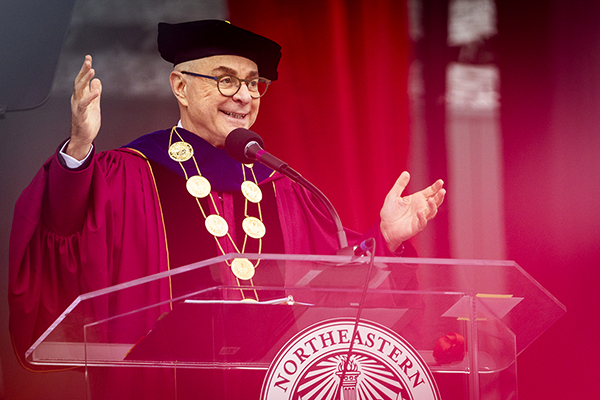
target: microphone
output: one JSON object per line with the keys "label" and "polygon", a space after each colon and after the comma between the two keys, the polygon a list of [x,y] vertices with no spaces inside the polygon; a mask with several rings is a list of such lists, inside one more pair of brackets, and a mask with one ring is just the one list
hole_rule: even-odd
{"label": "microphone", "polygon": [[337,212],[331,203],[323,193],[311,183],[294,170],[286,163],[267,152],[263,148],[264,143],[261,137],[254,132],[244,128],[237,128],[230,132],[225,141],[225,150],[228,155],[235,160],[242,163],[247,164],[257,161],[267,166],[298,183],[319,199],[329,212],[336,227],[336,231],[340,252],[348,248],[348,244],[345,232],[339,216]]}
{"label": "microphone", "polygon": [[365,255],[367,252],[372,250],[375,244],[375,239],[371,237],[364,240],[358,245],[354,246],[354,255],[359,256]]}
{"label": "microphone", "polygon": [[256,133],[250,130],[242,128],[237,128],[228,135],[225,142],[225,150],[230,157],[239,162],[247,164],[257,161],[267,166],[276,171],[281,172],[282,168],[288,167],[288,164],[267,152],[263,149],[264,145],[263,139]]}

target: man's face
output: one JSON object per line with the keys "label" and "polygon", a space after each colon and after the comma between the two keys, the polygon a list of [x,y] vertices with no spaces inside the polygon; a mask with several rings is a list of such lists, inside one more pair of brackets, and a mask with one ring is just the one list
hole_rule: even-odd
{"label": "man's face", "polygon": [[[182,126],[186,129],[200,136],[216,147],[223,147],[227,136],[233,129],[240,128],[249,129],[255,121],[259,110],[260,99],[252,99],[246,85],[242,83],[240,90],[232,97],[225,97],[217,90],[217,81],[211,79],[187,75],[183,75],[179,78],[184,82],[182,89],[183,97],[177,96],[180,102]],[[243,79],[255,78],[259,76],[257,65],[252,61],[244,57],[228,55],[219,55],[196,60],[178,65],[176,69],[212,76],[233,75]]]}

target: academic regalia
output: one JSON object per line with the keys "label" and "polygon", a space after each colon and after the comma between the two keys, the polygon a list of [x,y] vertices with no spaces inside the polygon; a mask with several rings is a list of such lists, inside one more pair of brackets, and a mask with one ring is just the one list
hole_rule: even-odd
{"label": "academic regalia", "polygon": [[[25,351],[69,305],[78,295],[167,270],[221,254],[213,236],[207,233],[202,224],[191,223],[184,227],[173,212],[175,207],[191,215],[194,221],[202,222],[203,218],[193,198],[186,194],[182,167],[167,156],[170,129],[143,136],[123,148],[92,154],[87,163],[75,170],[68,170],[57,153],[47,161],[16,203],[10,246],[9,279],[10,330],[16,352],[24,366],[31,367],[24,360]],[[335,254],[337,243],[334,226],[324,207],[304,188],[259,164],[254,166],[255,178],[264,192],[263,211],[268,233],[263,240],[263,253],[312,254]],[[217,206],[228,222],[235,241],[239,244],[243,237],[240,224],[242,165],[194,134],[178,128],[182,139],[192,144],[201,172],[211,183]],[[390,255],[377,223],[364,235],[347,230],[349,243],[354,244],[366,237],[375,237],[378,242],[378,255]],[[144,391],[143,398],[168,398],[170,382],[155,379],[147,384],[141,384]],[[162,286],[143,295],[168,300],[170,288]],[[235,252],[234,246],[222,237],[221,242],[225,253]],[[140,381],[129,388],[140,396]],[[151,326],[159,315],[148,315],[147,325]],[[117,382],[111,378],[96,387]],[[95,312],[107,314],[108,308],[100,309]],[[191,175],[196,167],[186,165]],[[127,373],[120,371],[119,376],[126,380]],[[211,376],[207,379],[235,379]],[[213,206],[206,202],[207,209]]]}

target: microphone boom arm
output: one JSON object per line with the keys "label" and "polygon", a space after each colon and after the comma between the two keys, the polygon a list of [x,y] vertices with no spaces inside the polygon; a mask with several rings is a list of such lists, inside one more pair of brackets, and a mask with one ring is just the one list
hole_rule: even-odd
{"label": "microphone boom arm", "polygon": [[336,235],[340,249],[344,249],[348,247],[347,237],[339,216],[329,199],[313,184],[292,168],[285,164],[279,170],[279,172],[306,188],[312,194],[326,207],[332,218],[336,228]]}
{"label": "microphone boom arm", "polygon": [[348,249],[348,245],[347,238],[340,217],[332,204],[320,190],[288,165],[288,164],[267,152],[263,148],[263,140],[259,135],[252,131],[242,128],[237,128],[230,132],[226,139],[225,146],[225,150],[233,159],[243,163],[249,163],[257,161],[269,167],[301,185],[317,198],[326,208],[335,224],[337,241],[340,247],[338,254],[345,253]]}

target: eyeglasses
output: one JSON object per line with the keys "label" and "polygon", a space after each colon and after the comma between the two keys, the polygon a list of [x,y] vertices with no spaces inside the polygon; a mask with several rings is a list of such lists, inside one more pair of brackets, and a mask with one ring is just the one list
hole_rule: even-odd
{"label": "eyeglasses", "polygon": [[256,99],[262,97],[266,92],[271,82],[270,80],[261,77],[249,79],[241,79],[232,75],[222,75],[217,77],[195,73],[187,71],[181,71],[181,73],[188,75],[210,79],[217,81],[217,87],[219,91],[223,96],[230,97],[234,96],[240,89],[242,83],[245,83],[249,91],[252,98]]}

